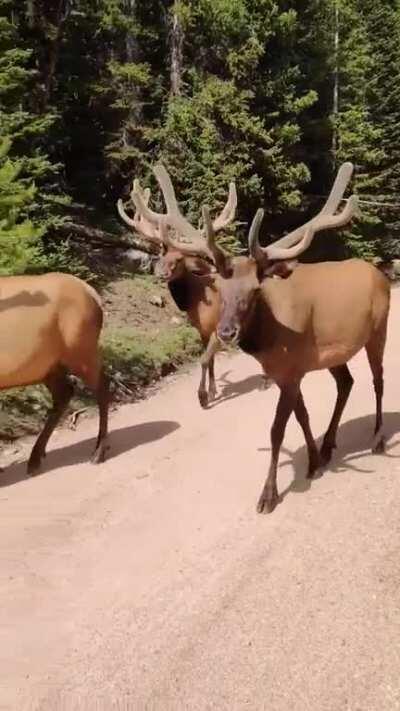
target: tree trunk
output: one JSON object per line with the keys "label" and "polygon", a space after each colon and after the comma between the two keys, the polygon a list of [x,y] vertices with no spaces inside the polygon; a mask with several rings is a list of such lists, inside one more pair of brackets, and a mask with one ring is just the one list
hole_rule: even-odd
{"label": "tree trunk", "polygon": [[334,126],[332,140],[332,152],[335,165],[339,139],[338,132],[339,100],[339,50],[340,40],[339,29],[340,19],[338,2],[336,2],[334,12],[334,70],[333,101],[333,116]]}
{"label": "tree trunk", "polygon": [[[131,63],[139,62],[140,56],[139,47],[136,35],[132,30],[128,30],[126,34],[125,43],[125,48],[126,62]],[[132,121],[134,125],[139,124],[141,117],[140,92],[138,88],[132,88],[132,98],[129,116],[129,121]],[[136,16],[137,0],[125,0],[125,4],[126,12],[130,19],[134,22]],[[130,146],[129,134],[127,130],[127,125],[124,125],[122,137],[124,145]]]}
{"label": "tree trunk", "polygon": [[171,96],[178,96],[181,94],[183,62],[183,50],[184,34],[181,19],[174,6],[172,13],[172,20],[170,34],[170,78]]}
{"label": "tree trunk", "polygon": [[[126,61],[129,63],[138,62],[138,48],[137,39],[132,31],[128,31],[126,37]],[[136,19],[135,18],[136,12],[136,8],[137,0],[126,0],[126,9],[127,13],[132,20]]]}
{"label": "tree trunk", "polygon": [[70,13],[70,0],[28,0],[26,10],[29,24],[38,31],[43,49],[43,55],[41,63],[41,73],[42,77],[41,94],[38,108],[42,114],[47,110],[51,96],[59,53],[59,49],[62,36],[63,27]]}

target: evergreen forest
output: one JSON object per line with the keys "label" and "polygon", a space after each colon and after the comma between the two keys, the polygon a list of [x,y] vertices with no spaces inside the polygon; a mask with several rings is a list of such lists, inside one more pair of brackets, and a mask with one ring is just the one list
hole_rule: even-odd
{"label": "evergreen forest", "polygon": [[345,236],[318,236],[311,258],[341,258],[349,254],[390,259],[400,254],[400,5],[397,0],[118,0],[0,0],[0,275],[57,269],[85,273],[74,241],[81,239],[123,239],[125,230],[115,211],[116,199],[128,196],[133,176],[152,188],[155,208],[163,208],[150,167],[161,159],[171,173],[183,211],[197,225],[202,204],[209,203],[215,210],[225,202],[229,180],[237,181],[238,214],[236,229],[224,238],[234,250],[245,246],[246,226],[258,207],[265,207],[264,240],[278,237],[302,222],[319,207],[342,160],[351,160],[356,166],[352,189],[359,194],[363,216]]}

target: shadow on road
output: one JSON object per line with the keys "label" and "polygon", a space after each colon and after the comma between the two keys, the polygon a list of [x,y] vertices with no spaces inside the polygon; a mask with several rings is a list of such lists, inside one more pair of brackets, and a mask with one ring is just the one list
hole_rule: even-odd
{"label": "shadow on road", "polygon": [[[110,431],[109,444],[109,450],[107,454],[107,461],[137,447],[160,439],[172,433],[180,427],[179,423],[174,421],[155,421],[138,424]],[[88,462],[95,447],[96,438],[92,437],[54,450],[50,450],[43,462],[41,474],[47,473],[61,467],[70,466]],[[0,474],[0,487],[7,487],[29,478],[26,473],[27,460],[17,464],[13,464]]]}
{"label": "shadow on road", "polygon": [[218,384],[220,388],[220,392],[216,399],[208,405],[208,409],[212,409],[220,404],[255,390],[265,390],[272,386],[272,381],[266,380],[262,374],[256,374],[239,381],[230,381],[228,377],[232,371],[227,371],[218,377]]}
{"label": "shadow on road", "polygon": [[[400,412],[386,412],[384,416],[384,431],[387,443],[385,455],[371,455],[371,449],[375,420],[375,415],[364,416],[345,422],[339,427],[337,441],[337,448],[334,452],[331,462],[321,471],[321,475],[325,473],[338,473],[350,470],[360,473],[373,474],[374,468],[364,468],[358,465],[359,460],[366,457],[384,457],[388,459],[399,459],[400,455],[389,453],[400,443],[400,439],[390,441],[395,434],[400,434]],[[289,465],[293,466],[294,478],[290,485],[279,494],[282,501],[289,492],[302,493],[311,488],[313,480],[306,479],[308,467],[307,449],[305,445],[293,452],[284,447],[281,448],[281,453],[288,455],[291,459],[281,461],[279,467],[284,467]],[[270,448],[262,448],[262,451],[270,452]],[[316,445],[320,444],[318,439]],[[322,437],[318,438],[322,441]],[[353,462],[357,461],[357,465]]]}

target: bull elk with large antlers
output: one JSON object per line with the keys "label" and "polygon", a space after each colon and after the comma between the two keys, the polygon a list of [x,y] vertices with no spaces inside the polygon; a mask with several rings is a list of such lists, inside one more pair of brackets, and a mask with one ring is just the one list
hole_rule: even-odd
{"label": "bull elk with large antlers", "polygon": [[[219,285],[222,303],[220,321],[216,332],[223,342],[237,342],[242,349],[256,358],[280,388],[280,396],[271,432],[272,456],[268,475],[257,506],[258,512],[273,510],[278,502],[277,469],[279,453],[287,422],[293,410],[304,434],[309,454],[309,477],[313,476],[318,467],[329,462],[336,443],[337,429],[353,383],[347,362],[364,346],[372,373],[376,399],[376,419],[373,452],[384,451],[384,439],[382,430],[383,360],[390,300],[390,286],[385,276],[372,265],[359,259],[292,266],[287,260],[294,259],[305,251],[318,231],[338,228],[347,224],[358,212],[356,196],[352,196],[340,214],[334,214],[337,197],[334,189],[330,199],[318,215],[300,228],[268,247],[260,247],[258,236],[264,210],[257,211],[249,233],[249,258],[229,259],[216,244],[207,209],[204,210],[209,246],[213,251],[221,278]],[[337,384],[337,399],[332,417],[319,453],[314,440],[300,387],[302,379],[307,372],[328,368]],[[336,183],[339,195],[351,176],[352,164],[343,164]],[[266,279],[275,269],[288,274],[288,278],[281,280]]]}
{"label": "bull elk with large antlers", "polygon": [[[204,232],[193,227],[180,211],[172,182],[164,166],[159,164],[153,170],[165,200],[167,211],[164,215],[155,212],[148,207],[150,196],[150,190],[142,190],[138,180],[134,181],[131,195],[136,211],[133,219],[128,215],[121,200],[117,204],[119,214],[126,224],[133,229],[144,239],[158,246],[161,251],[155,270],[155,274],[166,281],[172,297],[180,310],[186,312],[190,322],[198,331],[206,351],[201,360],[202,375],[198,390],[199,401],[202,407],[206,407],[209,401],[216,397],[216,389],[214,367],[214,356],[219,345],[215,332],[220,313],[220,297],[211,271],[215,271],[212,252],[208,249]],[[229,196],[221,213],[214,219],[212,226],[215,233],[225,228],[234,220],[237,203],[236,186],[232,181],[229,188]],[[185,243],[171,237],[167,228],[171,228],[178,234],[186,239]],[[209,379],[208,392],[206,386],[207,371]]]}
{"label": "bull elk with large antlers", "polygon": [[[257,240],[264,211],[257,212],[249,233],[250,257],[229,257],[215,242],[215,235],[207,207],[202,209],[208,246],[203,250],[204,257],[212,253],[219,275],[217,285],[221,300],[221,314],[217,330],[218,338],[224,343],[235,343],[258,360],[264,370],[279,386],[281,393],[271,432],[272,452],[269,474],[258,503],[257,511],[273,511],[278,501],[276,478],[279,453],[287,422],[293,410],[304,434],[309,454],[309,478],[323,464],[328,463],[336,444],[337,429],[353,383],[347,363],[361,348],[365,347],[372,373],[376,398],[376,417],[374,451],[384,451],[384,439],[382,429],[383,361],[390,296],[388,280],[372,265],[357,259],[335,262],[296,265],[293,261],[308,248],[316,232],[344,226],[358,213],[357,200],[353,195],[341,213],[336,213],[353,171],[353,165],[345,162],[340,169],[327,201],[316,217],[268,247],[262,248]],[[328,368],[337,384],[337,399],[332,417],[319,453],[311,432],[308,415],[300,388],[301,380],[307,372]],[[151,220],[153,215],[145,209],[142,213]],[[185,245],[185,254],[192,254],[190,245]],[[284,279],[270,279],[275,273]]]}
{"label": "bull elk with large antlers", "polygon": [[1,338],[0,361],[0,389],[44,383],[52,395],[53,405],[44,426],[35,443],[28,462],[28,473],[32,475],[38,472],[49,439],[67,406],[74,390],[68,378],[68,371],[77,376],[95,393],[98,405],[100,421],[97,441],[92,463],[98,463],[104,459],[106,445],[108,412],[108,381],[104,374],[98,347],[98,342],[103,320],[103,312],[99,295],[94,289],[76,277],[58,273],[52,273],[41,276],[13,276],[0,278],[0,330]]}

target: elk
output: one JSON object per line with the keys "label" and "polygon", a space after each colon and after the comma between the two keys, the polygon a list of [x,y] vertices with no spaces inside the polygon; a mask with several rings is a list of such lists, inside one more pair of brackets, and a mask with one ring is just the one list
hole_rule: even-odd
{"label": "elk", "polygon": [[[383,361],[390,301],[390,286],[384,275],[371,264],[358,259],[292,266],[286,260],[295,258],[307,249],[317,231],[345,226],[358,212],[356,196],[352,196],[340,214],[321,214],[290,235],[264,248],[260,246],[258,236],[264,210],[257,211],[249,233],[249,257],[230,261],[216,245],[213,251],[218,252],[217,267],[220,274],[221,315],[217,330],[218,337],[225,343],[237,341],[241,349],[255,357],[280,388],[280,396],[271,432],[272,456],[268,475],[257,506],[258,512],[273,511],[278,501],[277,482],[277,464],[287,422],[293,410],[303,431],[308,449],[310,479],[320,466],[330,461],[340,420],[354,381],[346,364],[361,348],[365,348],[372,373],[376,399],[374,452],[384,452],[384,438],[382,429]],[[300,387],[302,379],[309,371],[328,368],[337,384],[337,398],[332,417],[319,452],[314,441]],[[264,279],[277,265],[280,272],[287,269],[288,277],[284,280]],[[207,208],[204,213],[210,246],[215,245]]]}
{"label": "elk", "polygon": [[[342,227],[358,214],[357,198],[352,195],[341,213],[336,213],[353,170],[352,163],[345,163],[339,171],[328,200],[318,215],[281,239],[266,247],[261,247],[258,237],[264,212],[259,209],[249,231],[249,257],[230,257],[216,244],[207,206],[203,208],[208,250],[212,251],[219,276],[217,284],[221,300],[221,313],[216,335],[224,344],[233,343],[255,358],[280,389],[280,396],[271,431],[272,454],[268,475],[257,505],[257,512],[272,512],[278,503],[277,468],[280,449],[289,417],[294,412],[305,436],[309,459],[308,475],[311,479],[319,467],[328,463],[336,446],[337,429],[354,381],[346,363],[360,350],[365,347],[372,374],[376,401],[375,435],[373,445],[373,452],[384,452],[384,439],[382,427],[383,362],[390,298],[390,286],[384,275],[371,264],[358,259],[314,264],[295,264],[294,260],[305,251],[318,231]],[[332,416],[319,452],[312,434],[308,414],[301,391],[301,381],[307,372],[328,368],[336,382],[337,398]],[[270,279],[274,273],[284,278]]]}
{"label": "elk", "polygon": [[[206,351],[201,360],[201,378],[198,390],[199,403],[204,409],[217,394],[214,370],[214,357],[219,345],[215,332],[219,317],[220,299],[213,275],[215,271],[212,252],[208,250],[204,233],[194,228],[181,213],[177,202],[173,185],[169,175],[163,165],[159,164],[154,169],[154,173],[161,189],[168,210],[165,216],[148,209],[150,190],[142,190],[138,180],[134,181],[131,197],[136,209],[134,218],[128,216],[121,200],[116,204],[119,214],[126,224],[140,234],[142,238],[156,245],[162,251],[155,268],[156,275],[165,280],[173,299],[180,310],[186,312],[190,322],[198,331]],[[234,220],[237,203],[236,185],[232,182],[229,187],[228,199],[222,211],[213,221],[213,231],[217,232],[225,228]],[[185,244],[171,238],[168,231],[167,225],[190,241]],[[207,371],[209,379],[208,392],[206,386]],[[190,245],[190,255],[184,250]]]}
{"label": "elk", "polygon": [[73,387],[68,378],[68,372],[81,378],[96,395],[100,420],[97,442],[91,462],[98,463],[104,460],[108,425],[108,381],[103,370],[98,344],[103,321],[103,312],[99,295],[92,287],[74,276],[58,273],[36,276],[9,276],[0,278],[0,330],[2,346],[0,353],[0,389],[44,383],[52,395],[53,406],[31,452],[27,467],[29,476],[38,473],[50,437],[71,399]]}

